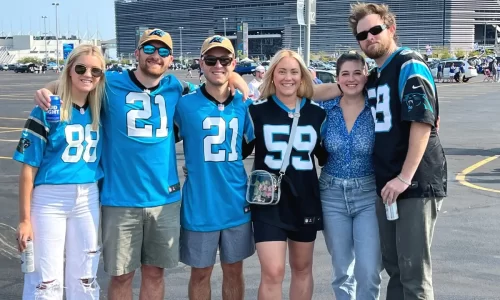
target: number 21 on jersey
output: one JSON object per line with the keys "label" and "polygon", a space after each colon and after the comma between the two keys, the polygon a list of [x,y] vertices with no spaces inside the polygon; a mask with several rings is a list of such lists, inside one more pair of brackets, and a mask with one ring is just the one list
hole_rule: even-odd
{"label": "number 21 on jersey", "polygon": [[375,99],[375,106],[371,107],[372,114],[375,122],[375,132],[389,132],[392,127],[392,118],[390,104],[390,87],[386,84],[376,87],[378,88],[372,88],[368,90],[368,97],[370,100]]}
{"label": "number 21 on jersey", "polygon": [[142,109],[132,109],[127,114],[127,120],[128,136],[133,137],[154,137],[163,138],[168,136],[167,119],[167,114],[166,101],[162,95],[154,95],[154,102],[158,107],[160,119],[160,125],[152,123],[157,127],[160,127],[153,131],[153,125],[148,124],[138,127],[138,122],[146,123],[151,122],[152,112],[152,107],[149,93],[141,92],[132,92],[126,95],[126,104],[133,104],[137,102],[142,103],[143,107]]}
{"label": "number 21 on jersey", "polygon": [[232,130],[230,145],[230,149],[227,158],[227,162],[236,161],[238,158],[238,154],[236,148],[239,124],[237,118],[233,118],[227,123],[222,117],[209,117],[203,120],[203,130],[209,130],[215,127],[218,132],[216,135],[208,135],[203,139],[204,155],[205,161],[218,162],[222,162],[226,161],[226,157],[227,150],[221,149],[213,151],[213,146],[218,146],[223,145],[226,141],[226,132],[228,129]]}

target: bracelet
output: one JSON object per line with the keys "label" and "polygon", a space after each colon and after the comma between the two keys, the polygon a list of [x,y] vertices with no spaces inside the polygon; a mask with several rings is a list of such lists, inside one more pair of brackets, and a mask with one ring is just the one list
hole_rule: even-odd
{"label": "bracelet", "polygon": [[411,182],[408,181],[401,177],[403,176],[399,175],[401,174],[397,175],[397,179],[409,186],[411,186]]}

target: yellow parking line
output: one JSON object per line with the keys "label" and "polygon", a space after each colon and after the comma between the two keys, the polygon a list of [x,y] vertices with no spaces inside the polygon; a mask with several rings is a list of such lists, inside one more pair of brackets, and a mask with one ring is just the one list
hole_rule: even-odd
{"label": "yellow parking line", "polygon": [[11,159],[13,158],[9,157],[0,156],[0,159],[13,160]]}
{"label": "yellow parking line", "polygon": [[0,139],[0,142],[19,142],[19,140],[10,140]]}
{"label": "yellow parking line", "polygon": [[33,99],[31,98],[14,98],[16,99],[8,98],[1,98],[0,96],[0,101],[33,101]]}
{"label": "yellow parking line", "polygon": [[13,130],[8,130],[0,131],[0,134],[7,133],[18,132],[24,130],[22,129],[17,129]]}
{"label": "yellow parking line", "polygon": [[496,155],[485,159],[463,170],[456,176],[456,180],[460,182],[463,185],[474,189],[491,192],[498,193],[500,193],[500,190],[493,189],[480,186],[471,183],[466,180],[466,176],[470,173],[482,166],[500,157],[500,155]]}
{"label": "yellow parking line", "polygon": [[21,94],[13,94],[8,93],[0,95],[3,97],[34,97],[34,94],[33,93],[29,94],[31,93]]}
{"label": "yellow parking line", "polygon": [[20,118],[6,117],[0,117],[0,120],[21,120],[25,121],[28,119],[24,118]]}
{"label": "yellow parking line", "polygon": [[21,129],[21,130],[24,128],[14,127],[4,127],[0,126],[0,129]]}

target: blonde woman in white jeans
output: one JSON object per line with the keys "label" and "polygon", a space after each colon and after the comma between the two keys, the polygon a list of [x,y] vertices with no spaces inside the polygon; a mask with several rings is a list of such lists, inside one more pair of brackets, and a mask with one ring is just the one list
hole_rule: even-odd
{"label": "blonde woman in white jeans", "polygon": [[99,116],[105,81],[103,77],[105,62],[99,48],[91,45],[80,45],[73,50],[60,77],[58,92],[62,102],[59,121],[50,120],[50,116],[38,106],[33,109],[26,123],[13,158],[22,163],[19,186],[19,208],[20,221],[17,233],[19,251],[24,251],[28,240],[33,240],[35,271],[25,274],[23,299],[62,300],[64,289],[68,300],[99,299],[99,288],[96,277],[100,253],[98,242],[99,210],[99,194],[97,182],[103,175],[99,162],[101,154],[101,132]]}

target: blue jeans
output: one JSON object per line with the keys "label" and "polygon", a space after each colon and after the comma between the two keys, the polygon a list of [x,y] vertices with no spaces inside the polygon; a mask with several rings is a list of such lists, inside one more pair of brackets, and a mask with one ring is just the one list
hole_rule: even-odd
{"label": "blue jeans", "polygon": [[374,176],[351,179],[344,179],[336,178],[322,172],[319,181],[324,223],[324,235],[327,247],[332,259],[332,263],[334,272],[332,286],[337,300],[364,300],[379,299],[382,265],[379,232],[375,206],[377,199],[375,180]]}

